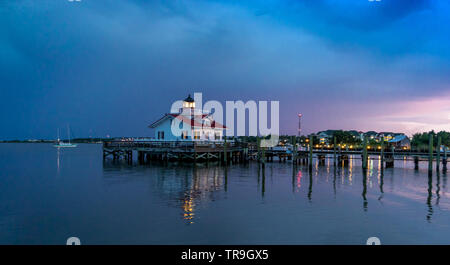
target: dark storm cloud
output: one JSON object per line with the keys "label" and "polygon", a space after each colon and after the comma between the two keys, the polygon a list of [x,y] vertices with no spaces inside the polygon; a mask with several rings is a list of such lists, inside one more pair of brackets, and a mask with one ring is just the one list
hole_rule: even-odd
{"label": "dark storm cloud", "polygon": [[449,77],[448,49],[444,48],[450,43],[445,25],[448,5],[432,6],[427,2],[409,1],[403,10],[400,4],[384,3],[375,10],[368,9],[366,1],[277,2],[213,1],[94,1],[84,0],[80,3],[63,1],[18,1],[1,3],[0,30],[0,78],[2,82],[1,122],[5,125],[0,134],[0,138],[53,137],[57,129],[70,123],[76,136],[133,135],[148,135],[147,124],[169,110],[171,102],[194,92],[204,92],[204,99],[231,100],[280,100],[282,108],[282,130],[293,131],[292,124],[296,112],[308,110],[304,118],[310,121],[309,130],[319,129],[323,121],[335,122],[337,116],[344,118],[355,102],[359,104],[414,99],[426,96],[436,96],[448,91]]}

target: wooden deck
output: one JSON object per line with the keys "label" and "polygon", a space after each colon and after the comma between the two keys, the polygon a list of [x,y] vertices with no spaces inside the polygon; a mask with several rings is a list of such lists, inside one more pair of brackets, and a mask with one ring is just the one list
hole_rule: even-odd
{"label": "wooden deck", "polygon": [[418,169],[419,161],[428,161],[430,170],[433,163],[437,166],[442,165],[445,170],[447,165],[447,154],[437,153],[436,151],[427,153],[408,150],[368,150],[366,153],[361,150],[350,150],[320,149],[312,148],[309,150],[295,150],[277,147],[273,148],[258,148],[256,143],[246,143],[234,141],[230,142],[220,141],[150,141],[117,140],[103,143],[103,158],[117,160],[125,159],[130,165],[133,161],[133,153],[137,153],[137,159],[140,164],[144,164],[154,160],[159,161],[183,161],[198,162],[219,161],[227,164],[231,162],[235,163],[244,162],[251,160],[255,160],[263,164],[267,162],[273,162],[276,156],[279,162],[285,162],[290,159],[294,164],[303,164],[311,166],[313,159],[319,161],[319,164],[324,164],[326,158],[333,159],[337,163],[348,164],[349,159],[360,159],[364,161],[371,159],[380,159],[386,167],[394,167],[394,160],[408,160],[413,161]]}
{"label": "wooden deck", "polygon": [[247,160],[248,152],[249,144],[237,142],[213,141],[109,141],[103,143],[103,159],[110,157],[114,160],[123,159],[132,162],[134,152],[137,152],[139,163],[145,163],[151,160],[161,160],[166,161],[173,160],[186,161],[184,160],[195,161],[201,161],[218,160],[226,162],[231,161],[235,162]]}

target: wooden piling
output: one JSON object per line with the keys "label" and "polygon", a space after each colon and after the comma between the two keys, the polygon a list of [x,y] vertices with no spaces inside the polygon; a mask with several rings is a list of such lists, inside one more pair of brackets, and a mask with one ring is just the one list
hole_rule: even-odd
{"label": "wooden piling", "polygon": [[381,161],[381,167],[383,170],[384,166],[384,147],[385,149],[384,144],[384,136],[381,141],[381,153],[380,157]]}
{"label": "wooden piling", "polygon": [[444,147],[444,153],[442,162],[443,164],[443,171],[445,172],[447,169],[447,149],[448,148]]}
{"label": "wooden piling", "polygon": [[261,147],[261,152],[262,158],[261,156],[261,161],[264,167],[265,165],[266,160],[265,155],[265,147]]}
{"label": "wooden piling", "polygon": [[367,137],[364,136],[363,144],[362,157],[362,167],[363,169],[367,169],[368,161],[367,143]]}
{"label": "wooden piling", "polygon": [[336,143],[337,141],[335,135],[333,141],[334,141],[333,145],[334,159],[334,165],[336,165]]}
{"label": "wooden piling", "polygon": [[223,154],[224,160],[224,164],[227,165],[227,154],[228,156],[227,149],[227,139],[224,135],[224,143],[223,147],[224,149]]}
{"label": "wooden piling", "polygon": [[261,161],[261,152],[260,143],[261,141],[259,137],[257,137],[257,160],[259,164]]}
{"label": "wooden piling", "polygon": [[436,170],[439,171],[440,163],[440,151],[441,141],[441,137],[439,134],[437,141],[437,145],[436,150],[437,154],[436,159]]}
{"label": "wooden piling", "polygon": [[312,169],[313,161],[313,137],[314,136],[310,135],[309,140],[309,168]]}
{"label": "wooden piling", "polygon": [[429,133],[429,160],[428,158],[429,162],[429,166],[428,169],[430,173],[432,171],[433,159],[433,134]]}
{"label": "wooden piling", "polygon": [[297,153],[296,138],[294,135],[292,138],[293,151],[292,149],[292,159],[293,165],[296,165],[297,163]]}

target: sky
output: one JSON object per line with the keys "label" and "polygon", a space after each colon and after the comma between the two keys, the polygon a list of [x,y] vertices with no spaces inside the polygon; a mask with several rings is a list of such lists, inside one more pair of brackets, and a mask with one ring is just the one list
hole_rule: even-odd
{"label": "sky", "polygon": [[0,139],[53,139],[59,127],[64,133],[68,124],[74,137],[149,136],[154,135],[147,126],[169,110],[172,103],[196,92],[202,92],[204,100],[255,100],[280,101],[280,134],[296,134],[298,125],[297,114],[302,113],[303,134],[329,129],[391,131],[412,133],[433,130],[450,130],[450,16],[450,2],[445,0],[384,0],[377,2],[354,0],[204,1],[200,0],[154,1],[124,0],[82,0],[78,2],[63,0],[0,0]]}

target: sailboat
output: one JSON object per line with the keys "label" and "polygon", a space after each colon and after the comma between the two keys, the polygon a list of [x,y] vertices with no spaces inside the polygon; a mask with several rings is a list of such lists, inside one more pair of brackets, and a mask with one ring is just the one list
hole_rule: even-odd
{"label": "sailboat", "polygon": [[61,148],[70,148],[77,147],[77,144],[74,144],[70,143],[70,131],[68,126],[68,141],[67,143],[60,140],[59,135],[59,128],[57,131],[57,137],[58,137],[55,145],[54,146],[54,147]]}

